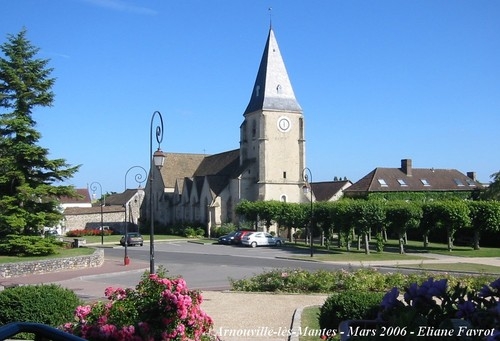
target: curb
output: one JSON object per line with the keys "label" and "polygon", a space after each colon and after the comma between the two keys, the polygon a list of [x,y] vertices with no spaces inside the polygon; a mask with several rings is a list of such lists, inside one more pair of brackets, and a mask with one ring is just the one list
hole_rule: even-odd
{"label": "curb", "polygon": [[291,323],[290,328],[290,336],[288,337],[288,341],[299,341],[299,335],[301,324],[301,316],[303,311],[303,307],[298,307],[294,312]]}

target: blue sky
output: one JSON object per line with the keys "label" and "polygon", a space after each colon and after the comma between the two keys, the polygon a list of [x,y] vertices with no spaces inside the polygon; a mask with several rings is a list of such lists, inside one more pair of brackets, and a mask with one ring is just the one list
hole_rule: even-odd
{"label": "blue sky", "polygon": [[[165,131],[162,151],[213,154],[239,148],[239,127],[249,100],[271,20],[297,98],[304,111],[306,135],[306,160],[316,182],[345,176],[354,182],[377,167],[400,167],[400,159],[411,158],[415,168],[445,168],[476,172],[480,181],[489,182],[491,173],[499,171],[500,83],[500,1],[429,0],[407,1],[318,0],[314,1],[282,0],[196,0],[168,1],[132,0],[1,0],[0,43],[26,26],[28,40],[41,49],[38,57],[49,59],[56,78],[54,106],[36,110],[34,117],[42,134],[41,145],[49,149],[51,158],[63,158],[73,165],[82,164],[80,171],[69,183],[82,189],[95,180],[101,184],[104,192],[123,192],[126,172],[131,166],[149,167],[150,119],[155,109],[162,113]],[[135,187],[134,178],[128,177],[127,188]]]}

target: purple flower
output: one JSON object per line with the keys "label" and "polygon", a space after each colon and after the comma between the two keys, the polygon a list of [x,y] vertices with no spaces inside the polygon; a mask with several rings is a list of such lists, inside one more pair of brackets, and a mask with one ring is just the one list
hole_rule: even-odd
{"label": "purple flower", "polygon": [[411,283],[409,287],[406,289],[406,293],[404,294],[404,298],[405,302],[409,304],[412,301],[416,299],[417,299],[419,289],[417,283]]}
{"label": "purple flower", "polygon": [[490,284],[490,287],[497,290],[500,290],[500,276],[499,278]]}
{"label": "purple flower", "polygon": [[398,300],[399,294],[399,290],[395,287],[393,287],[390,291],[385,294],[382,300],[381,305],[384,309],[389,309],[395,307],[399,301]]}
{"label": "purple flower", "polygon": [[481,289],[479,293],[478,294],[479,297],[484,297],[484,298],[492,296],[493,292],[491,290],[489,286],[485,285],[481,288]]}
{"label": "purple flower", "polygon": [[473,302],[469,301],[465,301],[460,303],[457,306],[458,310],[456,314],[457,319],[458,318],[463,318],[468,319],[475,312],[476,308],[475,304]]}
{"label": "purple flower", "polygon": [[442,297],[446,294],[447,286],[447,279],[442,279],[438,281],[434,281],[430,287],[427,292],[430,298],[435,296],[436,297]]}

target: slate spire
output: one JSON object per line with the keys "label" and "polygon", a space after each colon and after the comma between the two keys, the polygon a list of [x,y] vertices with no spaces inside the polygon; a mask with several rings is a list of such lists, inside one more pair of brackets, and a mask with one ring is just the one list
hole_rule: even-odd
{"label": "slate spire", "polygon": [[273,110],[291,112],[297,112],[302,113],[302,109],[295,97],[293,89],[285,67],[272,27],[270,27],[269,33],[264,51],[249,103],[243,115],[259,110]]}

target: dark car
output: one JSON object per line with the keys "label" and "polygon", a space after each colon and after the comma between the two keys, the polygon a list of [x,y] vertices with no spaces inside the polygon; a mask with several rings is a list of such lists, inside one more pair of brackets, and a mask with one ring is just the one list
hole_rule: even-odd
{"label": "dark car", "polygon": [[234,244],[241,244],[242,239],[246,234],[251,233],[256,231],[253,230],[238,230],[234,237]]}
{"label": "dark car", "polygon": [[[141,234],[137,232],[129,232],[131,233],[127,233],[127,246],[131,246],[138,245],[143,246],[143,242],[144,242],[143,238]],[[120,238],[120,244],[123,246],[125,246],[125,236],[122,236],[121,240]]]}
{"label": "dark car", "polygon": [[234,238],[238,231],[233,231],[226,235],[224,235],[218,238],[218,243],[221,244],[225,244],[227,245],[234,244]]}

